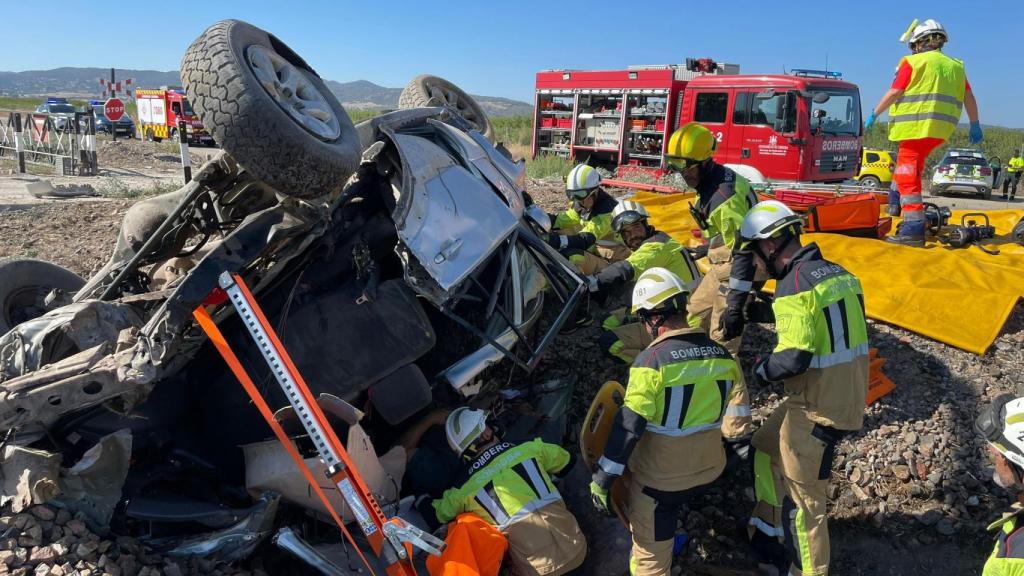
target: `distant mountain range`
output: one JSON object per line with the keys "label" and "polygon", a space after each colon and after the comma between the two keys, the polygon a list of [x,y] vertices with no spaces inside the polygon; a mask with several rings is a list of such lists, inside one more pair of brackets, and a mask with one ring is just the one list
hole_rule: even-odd
{"label": "distant mountain range", "polygon": [[[99,78],[109,78],[110,69],[66,67],[49,70],[14,72],[0,72],[0,95],[21,96],[61,96],[85,98],[98,98],[102,90],[99,83]],[[327,80],[326,84],[346,107],[357,109],[396,109],[402,88],[386,88],[365,80],[342,82]],[[181,84],[178,71],[132,70],[117,69],[118,80],[132,78],[136,87],[155,87]],[[532,104],[506,98],[474,95],[478,102],[492,116],[528,115],[532,113]]]}

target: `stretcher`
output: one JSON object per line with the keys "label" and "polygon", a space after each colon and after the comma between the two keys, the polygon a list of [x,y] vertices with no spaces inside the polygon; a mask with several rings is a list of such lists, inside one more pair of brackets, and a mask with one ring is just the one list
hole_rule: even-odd
{"label": "stretcher", "polygon": [[[580,440],[580,450],[583,462],[591,473],[595,472],[612,430],[615,418],[624,400],[625,389],[618,381],[608,381],[602,385],[591,404],[581,427]],[[626,479],[629,473],[628,468],[625,474],[615,480],[609,493],[609,504],[613,511],[625,527],[629,528],[628,518],[625,513],[626,489]]]}

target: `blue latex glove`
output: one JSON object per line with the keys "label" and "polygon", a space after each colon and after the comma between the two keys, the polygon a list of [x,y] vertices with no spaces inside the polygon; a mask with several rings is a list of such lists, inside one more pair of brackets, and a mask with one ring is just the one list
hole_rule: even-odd
{"label": "blue latex glove", "polygon": [[872,111],[866,119],[864,123],[864,130],[867,131],[874,123],[876,119],[876,114]]}
{"label": "blue latex glove", "polygon": [[969,135],[970,143],[973,144],[978,144],[982,142],[983,138],[983,133],[979,122],[975,121],[970,123]]}

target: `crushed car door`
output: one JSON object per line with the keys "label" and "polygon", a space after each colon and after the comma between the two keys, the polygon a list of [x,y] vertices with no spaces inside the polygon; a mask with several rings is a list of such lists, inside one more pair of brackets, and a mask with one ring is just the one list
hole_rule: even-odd
{"label": "crushed car door", "polygon": [[486,182],[456,162],[447,151],[425,138],[412,135],[391,133],[390,137],[398,152],[402,163],[401,189],[396,191],[397,203],[393,216],[400,240],[441,291],[431,290],[422,284],[423,278],[410,278],[410,286],[439,307],[451,297],[450,291],[486,260],[512,233],[519,225],[518,218]]}

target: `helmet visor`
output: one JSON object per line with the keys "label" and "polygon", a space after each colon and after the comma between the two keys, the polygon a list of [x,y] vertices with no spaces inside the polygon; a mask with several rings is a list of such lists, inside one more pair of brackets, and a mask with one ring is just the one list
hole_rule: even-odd
{"label": "helmet visor", "polygon": [[664,163],[667,169],[670,171],[682,173],[688,170],[694,166],[699,165],[702,161],[693,159],[666,155],[664,158]]}
{"label": "helmet visor", "polygon": [[646,218],[641,213],[634,210],[628,210],[617,215],[612,221],[612,228],[615,233],[620,233],[624,229]]}

